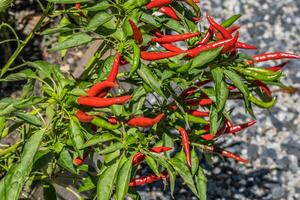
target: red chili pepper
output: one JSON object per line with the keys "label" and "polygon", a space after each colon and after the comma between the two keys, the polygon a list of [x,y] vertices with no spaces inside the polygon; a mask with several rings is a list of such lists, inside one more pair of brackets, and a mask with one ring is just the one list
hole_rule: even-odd
{"label": "red chili pepper", "polygon": [[84,112],[80,110],[77,110],[76,112],[76,116],[79,120],[80,122],[87,123],[91,122],[94,118],[95,117],[91,116]]}
{"label": "red chili pepper", "polygon": [[178,130],[182,138],[182,144],[185,152],[187,164],[191,167],[192,165],[191,160],[190,149],[189,144],[189,140],[188,135],[185,129],[181,127],[179,127]]}
{"label": "red chili pepper", "polygon": [[76,3],[75,6],[75,8],[79,10],[80,8],[81,10],[81,4],[80,3]]}
{"label": "red chili pepper", "polygon": [[215,30],[219,31],[221,35],[222,35],[224,39],[228,39],[232,38],[231,34],[221,25],[218,23],[211,17],[207,14],[207,18],[210,24]]}
{"label": "red chili pepper", "polygon": [[104,81],[102,82],[100,82],[92,86],[87,92],[88,96],[94,97],[98,95],[101,92],[106,89],[116,87],[116,84],[114,82]]}
{"label": "red chili pepper", "polygon": [[152,126],[157,123],[160,122],[160,121],[164,116],[163,112],[162,114],[160,114],[154,118],[138,117],[133,118],[127,121],[127,124],[131,126],[138,127],[147,127]]}
{"label": "red chili pepper", "polygon": [[108,74],[108,78],[106,80],[111,82],[115,82],[116,81],[119,69],[119,66],[121,55],[118,51],[115,56],[114,62],[111,70],[109,76]]}
{"label": "red chili pepper", "polygon": [[[289,53],[283,52],[275,52],[273,53],[269,53],[261,54],[253,56],[253,59],[257,62],[262,62],[271,60],[286,59],[286,58],[289,59],[300,59],[300,56]],[[251,60],[247,61],[248,64],[252,64],[255,63]]]}
{"label": "red chili pepper", "polygon": [[180,20],[176,13],[173,9],[173,8],[166,6],[162,7],[158,10],[162,13],[163,13],[173,19],[178,21],[179,20]]}
{"label": "red chili pepper", "polygon": [[150,2],[146,5],[146,7],[147,9],[158,8],[171,4],[173,1],[174,0],[154,0]]}
{"label": "red chili pepper", "polygon": [[235,125],[231,127],[228,127],[225,132],[228,133],[235,134],[235,133],[240,131],[244,129],[254,125],[256,122],[257,121],[253,120],[252,121],[242,124]]}
{"label": "red chili pepper", "polygon": [[152,38],[151,40],[152,42],[163,43],[170,43],[174,42],[187,40],[187,39],[195,37],[199,35],[200,33],[198,32],[196,33],[188,33],[176,35],[165,35],[161,37]]}
{"label": "red chili pepper", "polygon": [[231,152],[227,151],[216,146],[212,146],[202,145],[202,149],[205,151],[218,153],[226,157],[231,158],[237,161],[244,163],[248,163],[249,161],[240,157],[241,156],[236,155]]}
{"label": "red chili pepper", "polygon": [[181,53],[175,52],[150,52],[142,51],[141,53],[141,57],[142,59],[151,61],[164,59],[176,56],[180,54]]}
{"label": "red chili pepper", "polygon": [[192,115],[198,117],[205,117],[209,116],[209,112],[205,112],[196,110],[188,110],[187,112]]}
{"label": "red chili pepper", "polygon": [[152,174],[154,175],[149,175],[145,177],[135,178],[131,180],[130,181],[129,186],[132,187],[139,186],[147,184],[160,180],[164,179],[168,179],[169,177],[169,175],[165,172],[161,173],[159,176]]}
{"label": "red chili pepper", "polygon": [[[217,132],[216,134],[212,134],[208,133],[208,134],[201,135],[201,138],[205,140],[210,141],[224,134],[226,130],[227,126],[225,125],[223,125]],[[209,125],[206,127],[206,131],[209,131],[210,127]]]}
{"label": "red chili pepper", "polygon": [[[113,65],[109,74],[106,80],[107,81],[111,82],[115,82],[116,81],[119,69],[120,62],[121,58],[121,55],[118,51],[115,56],[115,58],[113,64]],[[105,90],[101,92],[98,96],[98,97],[102,97],[106,96],[109,90]]]}
{"label": "red chili pepper", "polygon": [[203,18],[199,17],[194,17],[190,19],[193,20],[191,21],[197,22],[201,20]]}
{"label": "red chili pepper", "polygon": [[131,99],[131,96],[124,96],[109,98],[91,97],[80,96],[79,98],[78,96],[77,102],[80,106],[81,105],[89,107],[102,108],[110,106],[116,104],[123,104],[127,102]]}
{"label": "red chili pepper", "polygon": [[212,35],[211,30],[212,29],[210,26],[207,32],[204,36],[197,44],[198,46],[201,45],[206,45],[207,44],[209,40]]}
{"label": "red chili pepper", "polygon": [[[232,26],[227,29],[226,28],[227,32],[229,32],[231,34],[232,34],[236,31],[240,29],[240,26],[236,25]],[[219,40],[223,40],[224,39],[222,35],[219,33],[218,33],[214,36]]]}
{"label": "red chili pepper", "polygon": [[129,21],[129,22],[133,31],[134,35],[133,35],[135,40],[138,44],[142,44],[143,43],[143,39],[142,35],[137,26],[130,18]]}
{"label": "red chili pepper", "polygon": [[272,93],[268,86],[264,83],[258,80],[254,81],[256,85],[257,85],[261,88],[264,93],[270,97],[272,97]]}
{"label": "red chili pepper", "polygon": [[160,153],[172,150],[172,148],[168,147],[160,146],[162,147],[154,147],[150,149],[150,151],[156,153]]}
{"label": "red chili pepper", "polygon": [[[163,47],[167,50],[173,52],[182,53],[186,52],[185,51],[178,47],[170,43],[162,43],[159,45]],[[163,35],[158,31],[160,30],[154,30],[153,33],[156,37],[163,37]]]}
{"label": "red chili pepper", "polygon": [[185,101],[187,105],[188,104],[190,106],[203,106],[210,105],[214,102],[210,99],[190,99]]}
{"label": "red chili pepper", "polygon": [[109,117],[108,120],[111,124],[118,124],[119,120],[117,118],[113,117]]}
{"label": "red chili pepper", "polygon": [[288,63],[286,62],[285,62],[281,64],[276,66],[269,67],[265,68],[274,72],[276,72],[282,70],[282,68]]}
{"label": "red chili pepper", "polygon": [[257,47],[250,44],[239,42],[236,43],[236,48],[244,49],[248,49],[253,50],[257,49]]}
{"label": "red chili pepper", "polygon": [[79,156],[75,158],[74,161],[73,161],[76,166],[79,166],[83,164],[84,163],[84,159],[81,159]]}
{"label": "red chili pepper", "polygon": [[139,152],[135,154],[132,160],[132,165],[135,166],[142,162],[143,160],[144,162],[145,157],[146,157],[143,153]]}
{"label": "red chili pepper", "polygon": [[239,36],[239,34],[237,33],[234,38],[224,40],[210,43],[204,46],[199,46],[195,48],[187,50],[186,53],[187,53],[189,57],[194,57],[198,55],[200,53],[204,51],[211,50],[209,49],[213,49],[224,46],[223,47],[222,53],[226,53],[229,52],[234,48]]}
{"label": "red chili pepper", "polygon": [[[145,156],[143,153],[139,152],[135,154],[132,161],[132,164],[135,166],[142,162],[143,160],[144,162]],[[160,153],[172,150],[173,149],[169,147],[165,147],[163,146],[161,147],[154,147],[150,149],[148,149],[152,152],[156,153]]]}
{"label": "red chili pepper", "polygon": [[178,47],[170,43],[161,43],[163,44],[159,44],[167,50],[173,52],[180,53],[184,53],[185,51]]}

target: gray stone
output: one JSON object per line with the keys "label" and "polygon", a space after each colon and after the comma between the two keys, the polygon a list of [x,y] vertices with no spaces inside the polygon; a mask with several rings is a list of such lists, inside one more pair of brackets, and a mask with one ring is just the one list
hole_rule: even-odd
{"label": "gray stone", "polygon": [[259,150],[258,146],[253,144],[249,144],[249,145],[247,149],[248,153],[248,156],[250,160],[254,160],[257,159],[258,155],[258,150]]}
{"label": "gray stone", "polygon": [[282,187],[278,186],[274,188],[273,188],[271,192],[272,194],[273,199],[279,199],[283,197],[284,197],[284,196],[286,192],[286,190]]}
{"label": "gray stone", "polygon": [[285,156],[286,157],[284,157],[279,160],[278,160],[277,164],[282,168],[287,168],[290,164],[290,159],[289,158]]}

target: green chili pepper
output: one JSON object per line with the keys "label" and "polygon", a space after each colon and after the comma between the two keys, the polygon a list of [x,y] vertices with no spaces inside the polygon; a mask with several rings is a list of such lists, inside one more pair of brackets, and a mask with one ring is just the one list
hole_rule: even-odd
{"label": "green chili pepper", "polygon": [[282,75],[282,73],[281,71],[273,72],[269,70],[260,69],[256,68],[234,68],[235,70],[244,75],[256,79],[254,80],[267,81],[275,81],[279,79]]}
{"label": "green chili pepper", "polygon": [[103,119],[98,117],[94,117],[94,118],[91,122],[92,124],[97,126],[98,127],[110,130],[112,130],[116,129],[120,126],[118,125],[114,125]]}
{"label": "green chili pepper", "polygon": [[129,76],[131,76],[135,73],[138,68],[140,64],[140,49],[138,45],[134,42],[132,42],[133,48],[133,55],[132,64]]}
{"label": "green chili pepper", "polygon": [[262,108],[271,108],[276,102],[276,98],[274,98],[270,101],[268,102],[264,102],[258,99],[252,94],[250,93],[248,97],[249,101],[250,101],[256,105]]}
{"label": "green chili pepper", "polygon": [[189,114],[188,117],[188,121],[191,123],[204,124],[208,124],[208,121],[200,117],[197,117]]}

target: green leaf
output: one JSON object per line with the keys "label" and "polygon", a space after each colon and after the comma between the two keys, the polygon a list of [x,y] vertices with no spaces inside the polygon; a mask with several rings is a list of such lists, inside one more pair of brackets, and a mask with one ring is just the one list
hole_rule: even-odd
{"label": "green leaf", "polygon": [[44,199],[47,200],[56,200],[57,198],[55,187],[50,183],[46,182],[48,183],[44,183],[43,185],[43,189]]}
{"label": "green leaf", "polygon": [[235,86],[240,90],[244,97],[246,106],[248,109],[249,105],[249,101],[248,98],[249,94],[249,90],[246,84],[244,84],[241,77],[236,73],[230,70],[224,70],[225,75],[231,80],[234,85]]}
{"label": "green leaf", "polygon": [[116,195],[116,200],[124,200],[126,194],[127,194],[131,175],[132,167],[132,158],[126,160],[126,161],[120,169],[117,178]]}
{"label": "green leaf", "polygon": [[53,28],[49,28],[41,32],[41,35],[48,35],[56,33],[62,33],[70,31],[71,31],[73,30],[69,27],[55,27]]}
{"label": "green leaf", "polygon": [[72,158],[69,152],[65,147],[61,152],[59,156],[58,163],[59,165],[67,170],[72,173],[76,174],[76,171],[74,167]]}
{"label": "green leaf", "polygon": [[0,197],[7,200],[15,200],[19,199],[19,196],[21,192],[23,186],[25,182],[29,177],[30,173],[32,169],[34,157],[39,148],[46,130],[42,129],[33,133],[33,135],[29,138],[24,147],[21,157],[20,161],[16,164],[12,166],[5,176],[5,177],[0,180]]}
{"label": "green leaf", "polygon": [[173,195],[175,187],[176,174],[174,170],[170,164],[164,159],[160,157],[153,154],[152,153],[152,157],[154,157],[157,162],[165,168],[166,168],[170,177],[170,186],[171,194]]}
{"label": "green leaf", "polygon": [[92,41],[92,37],[85,33],[77,33],[79,34],[75,34],[70,37],[62,42],[59,43],[54,47],[48,50],[51,52],[57,51],[59,50],[68,49],[74,47],[75,47],[88,43]]}
{"label": "green leaf", "polygon": [[218,67],[215,68],[211,70],[211,71],[213,79],[215,84],[216,102],[216,107],[218,112],[222,112],[228,98],[229,92],[227,85],[223,79],[224,78],[223,69]]}
{"label": "green leaf", "polygon": [[116,175],[117,177],[118,171],[119,163],[121,159],[118,160],[104,170],[99,177],[97,185],[97,199],[100,200],[110,200],[111,198],[110,199],[113,189],[113,185],[115,181]]}
{"label": "green leaf", "polygon": [[242,15],[241,14],[237,14],[235,15],[234,15],[227,19],[225,21],[221,23],[222,26],[226,28],[230,26],[238,20]]}
{"label": "green leaf", "polygon": [[112,5],[110,4],[106,1],[102,1],[90,7],[86,8],[86,10],[94,12],[99,11],[103,11],[110,7]]}
{"label": "green leaf", "polygon": [[104,12],[100,12],[93,16],[93,17],[89,22],[86,28],[87,31],[95,31],[97,28],[111,20],[113,17],[113,15],[110,15]]}
{"label": "green leaf", "polygon": [[69,128],[68,126],[68,131],[70,135],[73,145],[74,148],[80,156],[81,158],[83,155],[83,151],[80,151],[84,142],[83,137],[81,126],[79,121],[75,116],[71,116],[70,119]]}
{"label": "green leaf", "polygon": [[201,168],[203,167],[199,167],[198,172],[195,178],[197,188],[198,192],[199,199],[202,200],[206,200],[207,198],[207,180],[203,169]]}
{"label": "green leaf", "polygon": [[158,167],[155,160],[151,157],[147,155],[145,159],[147,164],[151,169],[157,176],[160,174],[158,168]]}
{"label": "green leaf", "polygon": [[69,4],[82,3],[92,1],[90,0],[48,0],[48,2],[56,3],[61,4]]}
{"label": "green leaf", "polygon": [[100,154],[106,154],[111,153],[118,150],[122,149],[124,147],[122,143],[118,142],[116,143],[115,143],[107,147],[105,147],[105,149],[101,151],[97,152]]}
{"label": "green leaf", "polygon": [[83,192],[91,190],[95,188],[96,187],[91,177],[89,176],[85,177],[81,180],[83,180],[83,184],[79,187],[78,192]]}
{"label": "green leaf", "polygon": [[176,158],[172,158],[170,161],[170,163],[178,174],[180,175],[183,180],[186,184],[197,197],[199,198],[197,190],[195,184],[193,180],[193,177],[189,169],[186,165],[185,162],[183,162],[180,160]]}
{"label": "green leaf", "polygon": [[195,175],[199,167],[199,159],[197,154],[195,150],[196,149],[192,149],[191,153],[192,167],[191,171],[193,176]]}
{"label": "green leaf", "polygon": [[28,113],[18,112],[14,114],[16,115],[16,117],[32,125],[37,126],[42,126],[42,124],[41,120],[37,117]]}
{"label": "green leaf", "polygon": [[154,16],[144,13],[141,15],[141,21],[145,22],[146,24],[150,24],[157,28],[161,26],[161,25],[156,19]]}
{"label": "green leaf", "polygon": [[212,104],[210,111],[210,133],[213,134],[217,133],[217,131],[221,123],[221,119],[219,118],[219,114],[215,106],[213,105]]}
{"label": "green leaf", "polygon": [[25,69],[21,71],[16,73],[13,73],[9,75],[3,79],[0,79],[0,81],[1,81],[5,82],[3,81],[9,82],[14,81],[18,81],[30,79],[38,79],[38,76],[36,76],[35,72],[34,72],[30,69]]}
{"label": "green leaf", "polygon": [[193,59],[192,63],[191,68],[198,68],[202,67],[207,64],[214,60],[220,53],[222,49],[222,47],[220,47],[218,48],[202,52],[197,56]]}
{"label": "green leaf", "polygon": [[138,75],[140,76],[147,85],[154,89],[154,91],[158,93],[160,95],[166,99],[166,97],[164,93],[163,93],[161,89],[161,85],[160,81],[157,80],[152,72],[146,65],[142,64],[140,69],[137,70]]}
{"label": "green leaf", "polygon": [[86,147],[92,146],[103,143],[104,142],[106,142],[116,139],[116,137],[109,133],[103,133],[105,134],[97,135],[96,135],[91,138],[85,143],[82,145],[81,149],[88,148]]}

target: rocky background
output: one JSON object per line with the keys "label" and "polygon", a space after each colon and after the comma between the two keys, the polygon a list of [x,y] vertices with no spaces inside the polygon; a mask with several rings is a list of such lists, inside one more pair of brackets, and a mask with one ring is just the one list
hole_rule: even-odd
{"label": "rocky background", "polygon": [[[244,166],[231,160],[215,157],[213,166],[208,166],[203,161],[202,165],[206,169],[208,182],[208,200],[244,200],[248,199],[267,200],[300,200],[300,194],[300,97],[300,61],[290,61],[285,69],[286,77],[282,80],[286,85],[294,87],[293,89],[281,91],[272,88],[278,99],[276,106],[268,112],[256,108],[257,118],[257,125],[246,131],[240,133],[235,137],[227,137],[218,141],[224,148],[248,158],[251,162]],[[200,5],[204,13],[208,12],[212,16],[220,21],[234,14],[239,13],[244,14],[238,22],[242,27],[240,31],[241,40],[255,45],[260,48],[251,54],[275,51],[285,51],[300,54],[300,0],[250,0],[201,0]],[[20,33],[26,35],[30,26],[39,16],[35,14],[34,1],[16,0],[16,12],[11,12],[10,16],[14,15],[19,21],[15,21]],[[155,183],[150,186],[138,188],[143,200],[172,199],[167,193],[162,191],[162,183]],[[28,58],[32,59],[43,57],[51,60],[51,56],[45,54],[44,47],[47,39],[38,38],[25,52],[24,58],[27,58],[26,52],[30,52]],[[196,199],[187,189],[177,187],[174,195],[175,199],[185,200]],[[0,96],[13,95],[21,86],[14,85],[0,84]],[[68,70],[82,57],[82,51],[74,52],[73,56],[66,59],[64,67]],[[240,123],[249,119],[243,115],[244,111],[233,104],[229,106],[234,108],[235,122]],[[269,62],[261,66],[269,66],[279,63]],[[30,19],[27,25],[23,26],[24,20]]]}

